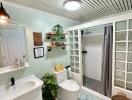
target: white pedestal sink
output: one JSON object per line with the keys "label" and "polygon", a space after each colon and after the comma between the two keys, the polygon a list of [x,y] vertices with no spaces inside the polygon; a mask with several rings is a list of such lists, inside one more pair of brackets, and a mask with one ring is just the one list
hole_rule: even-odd
{"label": "white pedestal sink", "polygon": [[21,79],[17,81],[16,80],[15,88],[11,87],[7,87],[6,85],[0,86],[0,100],[42,100],[42,96],[41,89],[43,82],[35,76],[34,75],[30,75],[32,76],[29,76],[25,78]]}

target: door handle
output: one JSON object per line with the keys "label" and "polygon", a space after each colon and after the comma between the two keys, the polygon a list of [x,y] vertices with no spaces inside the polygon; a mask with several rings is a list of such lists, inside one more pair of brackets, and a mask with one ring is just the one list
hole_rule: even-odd
{"label": "door handle", "polygon": [[88,52],[84,50],[83,52],[82,50],[82,54],[86,54]]}

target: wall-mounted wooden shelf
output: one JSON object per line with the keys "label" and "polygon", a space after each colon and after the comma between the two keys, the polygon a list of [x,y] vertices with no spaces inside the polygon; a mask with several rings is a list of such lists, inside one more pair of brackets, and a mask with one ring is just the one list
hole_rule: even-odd
{"label": "wall-mounted wooden shelf", "polygon": [[66,39],[65,35],[68,33],[58,34],[57,34],[53,32],[49,32],[47,33],[46,34],[46,39],[49,40],[50,44],[50,45],[47,46],[49,52],[50,50],[51,52],[52,48],[56,48],[61,47],[63,49],[65,49],[67,44],[65,43]]}

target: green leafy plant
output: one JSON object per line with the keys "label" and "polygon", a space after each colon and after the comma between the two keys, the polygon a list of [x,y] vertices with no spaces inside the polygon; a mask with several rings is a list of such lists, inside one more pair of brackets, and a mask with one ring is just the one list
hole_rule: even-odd
{"label": "green leafy plant", "polygon": [[55,100],[55,99],[57,96],[58,87],[56,78],[55,77],[52,73],[46,73],[42,78],[43,84],[42,88],[42,92],[43,100]]}
{"label": "green leafy plant", "polygon": [[54,26],[52,30],[54,31],[52,32],[55,32],[57,34],[63,34],[64,31],[62,26],[58,24]]}
{"label": "green leafy plant", "polygon": [[58,24],[56,25],[52,28],[52,30],[55,34],[56,32],[56,40],[59,41],[63,39],[64,37],[64,33],[63,35],[64,30],[62,26]]}

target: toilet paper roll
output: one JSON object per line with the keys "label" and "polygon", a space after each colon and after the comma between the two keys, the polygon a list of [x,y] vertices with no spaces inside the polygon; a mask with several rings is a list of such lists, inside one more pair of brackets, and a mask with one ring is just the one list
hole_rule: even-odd
{"label": "toilet paper roll", "polygon": [[67,71],[68,75],[68,78],[71,79],[72,77],[71,67],[67,68],[68,73]]}

